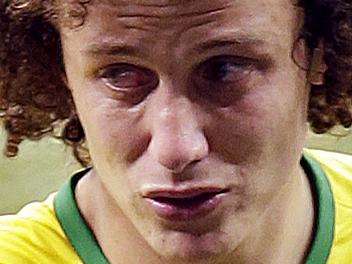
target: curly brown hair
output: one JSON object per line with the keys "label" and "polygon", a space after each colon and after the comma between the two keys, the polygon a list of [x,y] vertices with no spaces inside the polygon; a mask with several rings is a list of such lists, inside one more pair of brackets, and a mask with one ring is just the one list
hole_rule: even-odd
{"label": "curly brown hair", "polygon": [[[29,139],[34,140],[48,134],[59,138],[73,147],[75,157],[85,167],[89,162],[89,156],[85,155],[82,151],[85,140],[84,132],[75,111],[73,100],[66,84],[65,71],[62,58],[58,28],[62,26],[73,28],[81,26],[84,22],[87,6],[91,0],[65,0],[65,5],[58,6],[57,0],[0,0],[0,109],[7,134],[7,140],[5,152],[7,156],[15,156],[18,151],[18,146],[23,139]],[[300,39],[304,39],[311,53],[322,39],[324,43],[324,58],[328,68],[325,74],[325,81],[323,85],[313,85],[311,90],[308,114],[308,120],[313,131],[317,133],[324,133],[336,125],[341,125],[346,128],[352,126],[352,115],[351,111],[352,97],[352,4],[350,0],[299,0],[296,5],[304,10],[304,24],[301,30]],[[59,124],[63,124],[63,130],[57,135],[54,129]]]}

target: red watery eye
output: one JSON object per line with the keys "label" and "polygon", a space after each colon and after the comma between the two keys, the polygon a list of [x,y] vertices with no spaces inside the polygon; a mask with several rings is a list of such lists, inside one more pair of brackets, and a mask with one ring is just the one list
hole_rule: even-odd
{"label": "red watery eye", "polygon": [[124,90],[142,88],[155,88],[158,84],[158,78],[154,72],[148,69],[132,65],[126,64],[115,64],[117,65],[112,65],[102,70],[100,75],[103,81],[111,88],[118,90]]}
{"label": "red watery eye", "polygon": [[156,73],[146,68],[141,67],[129,64],[121,63],[108,66],[103,69],[99,71],[99,78],[101,79],[105,86],[109,88],[113,93],[110,95],[115,99],[128,104],[129,105],[135,105],[141,102],[157,87],[159,83],[159,79]]}

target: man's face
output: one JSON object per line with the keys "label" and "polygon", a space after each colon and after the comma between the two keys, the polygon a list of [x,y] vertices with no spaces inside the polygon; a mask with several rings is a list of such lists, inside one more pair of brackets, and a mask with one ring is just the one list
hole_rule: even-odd
{"label": "man's face", "polygon": [[67,75],[79,115],[86,133],[95,172],[113,201],[113,206],[120,209],[141,235],[156,252],[164,256],[192,258],[205,257],[232,252],[255,231],[257,224],[274,199],[298,174],[300,156],[305,135],[308,92],[305,86],[305,75],[296,65],[291,57],[299,23],[298,12],[289,0],[199,0],[195,1],[171,0],[159,1],[154,0],[96,1],[88,7],[88,13],[83,27],[73,30],[62,28],[62,39]]}

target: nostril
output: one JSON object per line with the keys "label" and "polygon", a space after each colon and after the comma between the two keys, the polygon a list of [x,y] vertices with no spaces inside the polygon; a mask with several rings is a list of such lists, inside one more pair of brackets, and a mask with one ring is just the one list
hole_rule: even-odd
{"label": "nostril", "polygon": [[197,118],[190,116],[188,111],[177,109],[174,111],[168,112],[167,120],[165,117],[156,119],[152,131],[152,139],[149,148],[150,152],[155,160],[164,167],[176,174],[180,173],[187,167],[192,164],[193,165],[204,159],[208,154],[209,148],[207,139],[203,130],[200,126]]}
{"label": "nostril", "polygon": [[209,150],[207,141],[204,139],[201,140],[194,137],[192,141],[189,139],[185,140],[181,140],[177,137],[168,138],[159,136],[160,137],[154,137],[150,145],[150,149],[151,153],[158,162],[160,164],[176,174],[180,173],[187,167],[195,165],[205,158],[208,154],[208,150]]}
{"label": "nostril", "polygon": [[160,159],[159,162],[161,164],[174,173],[177,174],[181,173],[189,163],[189,159],[188,161],[185,157],[179,156],[171,156],[173,157],[168,156],[170,157],[165,157]]}

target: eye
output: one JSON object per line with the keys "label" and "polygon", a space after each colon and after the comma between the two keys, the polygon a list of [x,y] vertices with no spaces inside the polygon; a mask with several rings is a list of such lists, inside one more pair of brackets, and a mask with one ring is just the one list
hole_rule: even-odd
{"label": "eye", "polygon": [[244,58],[240,58],[233,56],[219,56],[210,59],[201,64],[198,70],[198,78],[200,77],[204,81],[214,83],[234,83],[243,80],[253,69],[253,63],[248,59]]}
{"label": "eye", "polygon": [[196,88],[196,95],[198,95],[202,98],[221,106],[224,107],[239,101],[250,91],[249,87],[253,85],[251,81],[255,79],[255,75],[251,75],[259,68],[258,64],[259,64],[258,60],[228,55],[223,55],[210,58],[199,65],[196,69],[192,77],[192,81]]}
{"label": "eye", "polygon": [[120,91],[131,92],[134,90],[147,89],[155,88],[158,84],[158,78],[156,74],[152,71],[148,69],[141,67],[133,65],[127,64],[115,64],[100,70],[99,75],[105,84],[114,90]]}

